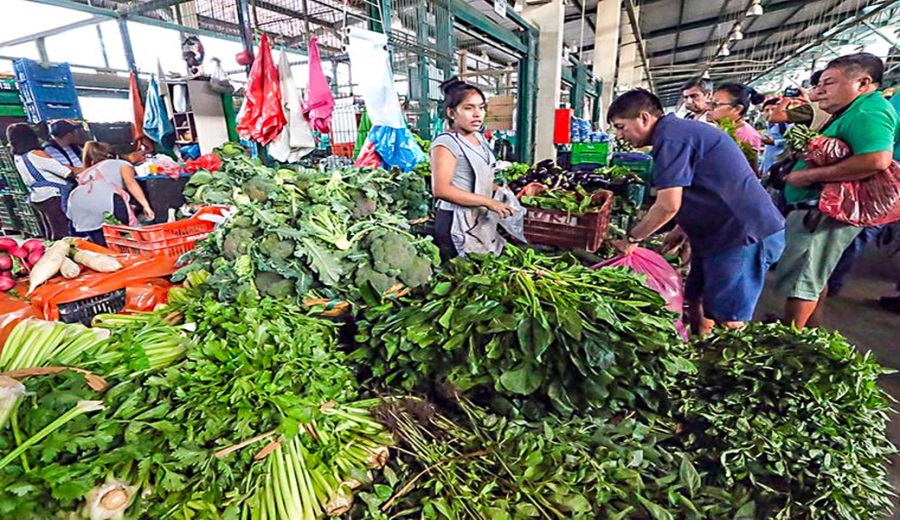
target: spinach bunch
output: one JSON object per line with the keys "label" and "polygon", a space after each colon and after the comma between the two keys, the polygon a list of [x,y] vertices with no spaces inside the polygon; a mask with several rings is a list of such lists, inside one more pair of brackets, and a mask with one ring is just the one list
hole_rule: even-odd
{"label": "spinach bunch", "polygon": [[860,354],[840,335],[813,329],[799,331],[776,325],[753,324],[742,330],[723,333],[697,343],[694,358],[698,373],[687,379],[676,409],[685,429],[682,441],[686,449],[697,454],[699,463],[723,486],[741,485],[753,488],[758,496],[759,512],[768,518],[877,518],[891,510],[890,491],[886,467],[887,457],[897,452],[885,436],[891,399],[878,384],[878,377],[886,372],[869,354]]}
{"label": "spinach bunch", "polygon": [[633,273],[617,269],[590,270],[567,258],[545,256],[533,251],[510,247],[501,255],[472,255],[452,261],[429,285],[396,302],[389,302],[367,309],[358,325],[357,349],[351,356],[370,371],[375,383],[413,390],[438,386],[453,395],[469,393],[507,413],[539,418],[551,411],[566,416],[581,414],[612,415],[631,408],[660,413],[668,409],[669,386],[694,367],[683,358],[687,348],[680,340],[662,298]]}
{"label": "spinach bunch", "polygon": [[[672,435],[676,425],[670,421],[645,421],[632,418],[614,422],[585,418],[561,419],[549,417],[539,423],[511,420],[491,414],[463,400],[459,404],[463,412],[452,418],[430,410],[415,400],[390,401],[375,414],[391,427],[399,441],[399,457],[392,464],[385,483],[375,486],[375,493],[363,495],[371,517],[412,511],[424,519],[537,518],[559,519],[630,518],[687,519],[749,517],[754,506],[746,487],[729,491],[706,484],[688,455],[667,448],[663,441]],[[426,474],[413,489],[403,487],[407,480],[427,468]]]}
{"label": "spinach bunch", "polygon": [[548,190],[536,195],[525,195],[521,196],[521,203],[526,206],[549,210],[566,211],[564,212],[580,215],[599,208],[594,199],[583,187],[579,186],[573,191],[554,189]]}

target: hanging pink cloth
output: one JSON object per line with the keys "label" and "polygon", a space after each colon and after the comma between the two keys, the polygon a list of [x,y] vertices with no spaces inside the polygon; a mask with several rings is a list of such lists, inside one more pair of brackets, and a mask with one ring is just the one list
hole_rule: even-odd
{"label": "hanging pink cloth", "polygon": [[314,130],[324,134],[330,132],[330,124],[335,103],[333,94],[327,79],[324,74],[316,36],[311,36],[309,47],[309,80],[307,90],[307,97],[304,109],[304,115],[309,121]]}
{"label": "hanging pink cloth", "polygon": [[239,114],[237,128],[239,135],[243,138],[265,145],[271,142],[279,135],[286,124],[286,119],[283,108],[280,81],[278,71],[273,60],[267,35],[263,33],[260,42],[258,53],[250,71],[247,84],[245,88],[244,103]]}

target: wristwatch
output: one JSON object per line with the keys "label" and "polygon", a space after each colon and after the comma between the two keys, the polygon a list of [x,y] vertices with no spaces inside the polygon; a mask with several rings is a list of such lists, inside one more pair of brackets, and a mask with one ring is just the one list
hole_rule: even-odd
{"label": "wristwatch", "polygon": [[629,234],[626,236],[628,242],[632,244],[638,244],[643,240],[639,239],[638,239]]}

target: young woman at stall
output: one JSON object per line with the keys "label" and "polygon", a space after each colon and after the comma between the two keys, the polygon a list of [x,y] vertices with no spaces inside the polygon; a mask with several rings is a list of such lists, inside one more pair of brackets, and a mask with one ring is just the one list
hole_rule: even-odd
{"label": "young woman at stall", "polygon": [[42,149],[37,134],[27,123],[17,123],[7,127],[7,139],[13,154],[16,167],[28,190],[30,202],[36,210],[42,233],[49,240],[57,240],[69,235],[69,222],[66,216],[66,206],[72,186],[66,181],[81,169],[71,168],[63,165]]}
{"label": "young woman at stall", "polygon": [[477,252],[499,252],[505,244],[497,232],[498,221],[514,214],[513,208],[493,198],[495,157],[481,130],[486,112],[486,98],[481,90],[454,77],[440,85],[445,97],[443,104],[444,114],[450,130],[435,137],[431,144],[432,194],[438,202],[435,223],[435,239],[444,261],[463,254]]}
{"label": "young woman at stall", "polygon": [[129,203],[132,195],[141,206],[145,219],[152,220],[155,216],[143,191],[135,178],[135,171],[131,163],[115,158],[108,144],[92,141],[85,144],[83,161],[86,169],[78,176],[78,187],[69,195],[68,215],[77,234],[88,237],[93,242],[105,246],[102,228],[106,215],[112,215],[122,224],[136,225],[137,221]]}

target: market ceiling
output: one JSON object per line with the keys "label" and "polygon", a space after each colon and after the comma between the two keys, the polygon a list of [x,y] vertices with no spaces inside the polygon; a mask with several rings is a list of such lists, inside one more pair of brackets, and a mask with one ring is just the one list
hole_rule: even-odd
{"label": "market ceiling", "polygon": [[[878,8],[898,9],[900,2],[880,0],[640,0],[635,2],[641,34],[655,86],[666,106],[677,103],[680,85],[689,78],[706,72],[714,82],[735,81],[747,82],[791,58],[801,49],[820,40],[826,32],[847,19]],[[580,40],[585,62],[592,62],[598,2],[611,0],[569,0],[565,17],[565,44],[577,48]],[[759,12],[761,7],[762,15],[748,16],[748,10]],[[629,19],[623,9],[622,20],[627,24]],[[735,35],[735,28],[739,26],[741,34]],[[723,45],[727,45],[728,51],[722,52]]]}

